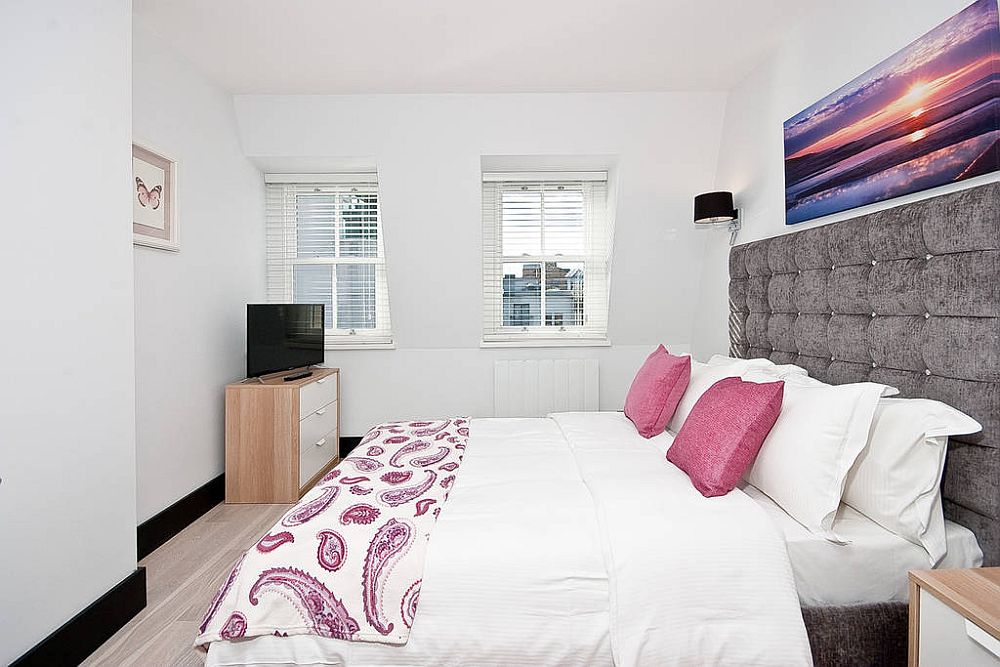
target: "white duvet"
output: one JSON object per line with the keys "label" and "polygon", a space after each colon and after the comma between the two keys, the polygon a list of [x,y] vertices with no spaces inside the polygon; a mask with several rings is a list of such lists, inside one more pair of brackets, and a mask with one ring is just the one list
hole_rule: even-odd
{"label": "white duvet", "polygon": [[310,635],[213,642],[209,649],[207,665],[790,665],[811,664],[809,648],[783,540],[761,507],[739,490],[721,498],[703,499],[684,474],[663,458],[663,442],[643,440],[621,413],[563,413],[548,419],[474,419],[462,472],[432,534],[427,553],[419,608],[406,646],[339,641]]}

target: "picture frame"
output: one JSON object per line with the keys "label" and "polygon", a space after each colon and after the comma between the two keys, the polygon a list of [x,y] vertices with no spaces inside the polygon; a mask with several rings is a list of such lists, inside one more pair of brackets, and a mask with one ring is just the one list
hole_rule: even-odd
{"label": "picture frame", "polygon": [[1000,172],[1000,93],[996,84],[1000,59],[1000,24],[997,0],[978,0],[874,67],[784,122],[785,212],[787,226],[950,185]]}
{"label": "picture frame", "polygon": [[131,193],[133,208],[133,244],[141,246],[176,252],[180,251],[178,220],[176,206],[177,178],[177,161],[146,144],[132,142],[132,188]]}

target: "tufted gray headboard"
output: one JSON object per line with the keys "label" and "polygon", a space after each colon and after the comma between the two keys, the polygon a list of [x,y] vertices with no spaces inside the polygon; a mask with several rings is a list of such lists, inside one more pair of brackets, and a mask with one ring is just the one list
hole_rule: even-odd
{"label": "tufted gray headboard", "polygon": [[976,418],[984,427],[980,434],[951,440],[943,484],[945,515],[975,532],[988,565],[1000,565],[1000,183],[994,183],[840,222],[734,247],[729,256],[730,336],[732,356],[769,358],[778,363],[797,363],[819,379],[833,384],[870,380],[898,387],[903,396],[933,398],[950,404]]}

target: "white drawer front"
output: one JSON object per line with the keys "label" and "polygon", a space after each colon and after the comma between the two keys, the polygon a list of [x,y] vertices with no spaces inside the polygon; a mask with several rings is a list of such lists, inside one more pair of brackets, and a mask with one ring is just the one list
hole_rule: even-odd
{"label": "white drawer front", "polygon": [[919,616],[920,629],[919,634],[919,663],[921,667],[997,667],[1000,663],[1000,658],[989,650],[967,631],[965,618],[932,595],[921,588]]}
{"label": "white drawer front", "polygon": [[337,374],[332,374],[301,387],[300,392],[300,419],[303,418],[326,405],[337,400]]}
{"label": "white drawer front", "polygon": [[335,429],[323,437],[317,439],[315,443],[300,450],[299,483],[300,488],[305,484],[335,456],[338,449],[336,440],[337,434]]}
{"label": "white drawer front", "polygon": [[315,444],[329,433],[337,428],[338,405],[335,401],[323,406],[304,417],[299,423],[299,441],[300,451],[304,451]]}

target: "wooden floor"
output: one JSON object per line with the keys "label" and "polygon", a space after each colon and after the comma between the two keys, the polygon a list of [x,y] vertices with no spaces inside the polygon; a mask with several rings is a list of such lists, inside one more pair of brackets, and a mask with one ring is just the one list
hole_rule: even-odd
{"label": "wooden floor", "polygon": [[147,607],[87,659],[82,665],[133,665],[150,666],[199,665],[204,664],[204,654],[192,647],[205,610],[236,559],[275,523],[291,505],[230,505],[220,504],[139,563],[147,568]]}

